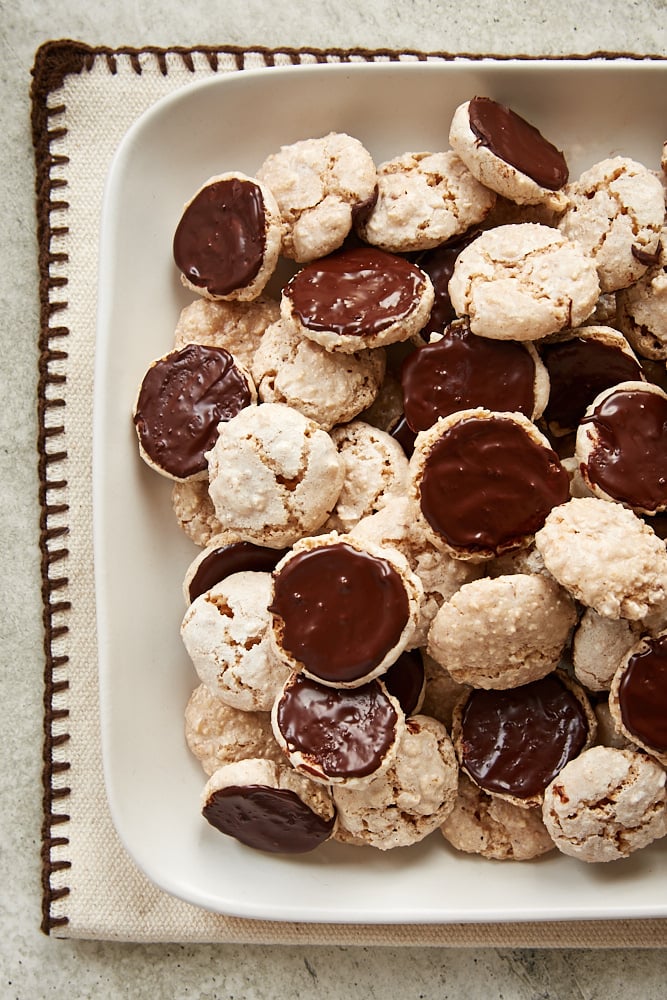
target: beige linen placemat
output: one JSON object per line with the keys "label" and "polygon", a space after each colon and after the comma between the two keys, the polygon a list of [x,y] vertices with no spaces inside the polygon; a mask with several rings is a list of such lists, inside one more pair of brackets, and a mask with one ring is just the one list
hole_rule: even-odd
{"label": "beige linen placemat", "polygon": [[[92,533],[91,474],[92,389],[95,340],[97,243],[103,185],[112,156],[127,127],[152,103],[178,88],[208,76],[276,65],[348,60],[425,59],[422,53],[322,51],[223,48],[115,50],[66,41],[45,43],[36,54],[32,91],[40,265],[41,343],[39,396],[42,565],[46,663],[45,694],[43,865],[43,931],[62,937],[148,941],[366,945],[564,947],[655,947],[667,945],[667,919],[605,922],[372,926],[283,923],[222,917],[187,904],[160,891],[137,870],[119,842],[107,808],[100,750]],[[427,58],[440,60],[454,57],[440,52]]]}

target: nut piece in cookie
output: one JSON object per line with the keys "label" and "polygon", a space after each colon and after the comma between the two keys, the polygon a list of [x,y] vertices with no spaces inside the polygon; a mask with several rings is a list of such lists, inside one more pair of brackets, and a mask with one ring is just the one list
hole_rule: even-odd
{"label": "nut piece in cookie", "polygon": [[450,128],[449,140],[452,147],[482,184],[506,198],[519,204],[542,204],[555,211],[562,210],[568,202],[562,191],[570,176],[564,154],[540,133],[538,129],[510,108],[487,97],[476,97],[456,108]]}
{"label": "nut piece in cookie", "polygon": [[456,850],[496,860],[529,860],[553,850],[555,846],[543,823],[541,811],[538,807],[528,809],[517,806],[495,795],[490,795],[477,786],[462,772],[459,777],[458,794],[454,807],[440,828],[443,836]]}
{"label": "nut piece in cookie", "polygon": [[334,533],[300,540],[278,565],[273,574],[273,595],[270,605],[273,621],[272,636],[275,650],[285,663],[323,684],[335,687],[357,687],[382,674],[410,644],[418,618],[422,592],[421,584],[400,552],[365,543],[351,536],[340,536]]}
{"label": "nut piece in cookie", "polygon": [[661,766],[644,755],[631,750],[597,746],[589,749],[576,759],[567,764],[545,791],[543,810],[544,822],[556,846],[562,853],[586,862],[608,862],[626,857],[667,834],[667,795],[665,787],[666,774]]}
{"label": "nut piece in cookie", "polygon": [[576,617],[574,602],[554,580],[542,575],[515,574],[481,579],[464,585],[438,611],[431,626],[427,647],[429,655],[444,667],[455,681],[478,688],[506,689],[538,680],[557,667]]}
{"label": "nut piece in cookie", "polygon": [[593,494],[603,499],[616,501],[639,513],[652,515],[667,509],[667,393],[654,384],[642,381],[621,383],[600,393],[588,408],[577,432],[575,454],[582,477]]}
{"label": "nut piece in cookie", "polygon": [[279,257],[282,232],[282,224],[278,207],[270,190],[254,178],[237,172],[211,176],[185,206],[173,238],[173,256],[184,286],[206,298],[250,300],[256,298],[263,290],[274,271]]}
{"label": "nut piece in cookie", "polygon": [[317,782],[329,785],[365,785],[369,778],[385,771],[395,757],[399,741],[405,727],[405,717],[397,699],[389,695],[383,683],[376,680],[350,690],[325,686],[301,674],[295,673],[285,684],[274,703],[271,716],[275,738],[295,770]]}
{"label": "nut piece in cookie", "polygon": [[587,408],[600,392],[621,382],[644,379],[640,364],[624,336],[612,327],[593,325],[567,331],[543,342],[537,348],[547,370],[550,384],[549,399],[542,417],[551,435],[561,437],[576,430]]}
{"label": "nut piece in cookie", "polygon": [[388,769],[360,788],[335,786],[332,793],[339,816],[335,839],[369,845],[381,851],[416,844],[436,830],[453,808],[458,782],[458,766],[450,738],[444,726],[437,720],[418,714],[407,720],[395,757]]}
{"label": "nut piece in cookie", "polygon": [[548,375],[533,345],[527,342],[499,341],[477,336],[471,332],[467,321],[461,320],[447,326],[440,337],[434,336],[431,342],[418,347],[404,359],[400,372],[405,419],[415,433],[430,428],[438,419],[460,410],[481,406],[494,411],[518,411],[534,421],[540,416],[547,402],[549,391]]}
{"label": "nut piece in cookie", "polygon": [[504,690],[472,690],[454,710],[452,736],[461,766],[472,780],[487,793],[499,795],[520,806],[529,807],[541,802],[544,790],[565,765],[594,741],[596,730],[595,716],[581,687],[559,670],[529,684]]}
{"label": "nut piece in cookie", "polygon": [[426,273],[405,258],[371,247],[357,247],[341,251],[308,264],[294,275],[282,290],[281,315],[303,335],[317,342],[328,350],[353,353],[365,348],[374,348],[409,339],[417,334],[428,320],[434,299],[433,287]]}
{"label": "nut piece in cookie", "polygon": [[277,403],[263,403],[255,407],[242,411],[232,420],[220,425],[217,440],[208,455],[209,471],[209,492],[222,530],[233,530],[243,539],[276,548],[287,547],[299,538],[320,528],[329,515],[340,493],[344,477],[343,463],[330,436],[315,423],[293,408]]}
{"label": "nut piece in cookie", "polygon": [[265,758],[284,763],[284,755],[274,739],[269,712],[244,711],[233,707],[213,695],[204,684],[200,684],[191,694],[185,709],[185,738],[189,749],[200,762],[205,772],[210,776],[222,765],[250,758]]}
{"label": "nut piece in cookie", "polygon": [[459,254],[449,286],[451,300],[459,317],[468,316],[472,331],[481,336],[511,340],[536,340],[564,329],[581,325],[592,313],[598,300],[600,290],[595,264],[576,243],[568,239],[557,230],[540,224],[524,223],[502,226],[484,232]]}
{"label": "nut piece in cookie", "polygon": [[645,636],[628,652],[618,668],[612,682],[609,700],[609,708],[618,729],[623,736],[658,760],[663,766],[667,766],[667,631],[655,636]]}
{"label": "nut piece in cookie", "polygon": [[206,454],[216,440],[219,423],[230,419],[243,409],[256,403],[256,390],[251,377],[226,349],[194,344],[190,344],[153,362],[143,378],[133,410],[133,416],[141,456],[152,468],[171,479],[180,480],[207,477]]}
{"label": "nut piece in cookie", "polygon": [[667,599],[667,550],[664,543],[647,524],[626,507],[594,497],[572,498],[553,510],[535,537],[535,543],[549,572],[579,601],[605,617],[638,620],[663,608]]}
{"label": "nut piece in cookie", "polygon": [[378,198],[372,209],[355,227],[358,234],[365,242],[390,252],[403,253],[429,249],[465,232],[485,218],[494,206],[495,194],[476,179],[462,160],[452,151],[440,152],[407,152],[377,166]]}
{"label": "nut piece in cookie", "polygon": [[330,792],[293,771],[289,766],[262,759],[249,759],[221,766],[208,780],[201,797],[202,815],[214,828],[252,848],[272,853],[295,854],[311,851],[330,838],[334,829],[336,816]]}
{"label": "nut piece in cookie", "polygon": [[512,549],[528,546],[552,508],[566,501],[569,495],[569,477],[549,443],[530,420],[519,413],[503,413],[477,409],[463,410],[441,419],[428,430],[418,434],[410,464],[410,494],[417,505],[425,526],[435,544],[456,557],[478,561],[492,558]]}
{"label": "nut piece in cookie", "polygon": [[351,230],[355,217],[364,215],[375,202],[377,181],[375,164],[370,154],[358,139],[344,133],[332,132],[322,137],[305,139],[282,147],[266,159],[257,172],[256,177],[270,188],[278,204],[284,228],[281,252],[286,257],[304,263],[329,254],[340,247]]}

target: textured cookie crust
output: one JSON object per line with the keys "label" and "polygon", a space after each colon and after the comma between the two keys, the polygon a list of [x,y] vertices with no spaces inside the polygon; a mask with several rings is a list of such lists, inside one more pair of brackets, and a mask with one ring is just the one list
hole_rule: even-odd
{"label": "textured cookie crust", "polygon": [[209,492],[222,529],[234,530],[244,539],[277,548],[290,545],[299,538],[320,528],[330,513],[340,493],[344,477],[343,463],[330,436],[315,423],[291,407],[275,403],[262,403],[248,416],[248,408],[220,427],[218,439],[209,455]]}
{"label": "textured cookie crust", "polygon": [[268,712],[244,711],[233,707],[213,695],[203,683],[192,692],[185,709],[185,737],[189,749],[201,764],[206,774],[210,775],[223,765],[250,758],[264,758],[284,763],[284,757],[274,738]]}
{"label": "textured cookie crust", "polygon": [[376,169],[372,157],[359,140],[346,134],[332,132],[320,138],[305,139],[283,147],[264,161],[256,176],[270,188],[277,201],[284,227],[282,254],[299,262],[306,262],[328,254],[340,247],[352,227],[354,210],[361,209],[374,198],[376,185]]}
{"label": "textured cookie crust", "polygon": [[626,157],[619,156],[601,161],[582,174],[567,190],[569,204],[558,224],[560,230],[570,239],[576,241],[593,260],[597,268],[602,292],[612,292],[629,286],[639,279],[648,268],[641,258],[645,254],[651,255],[656,252],[665,214],[664,194],[659,178],[643,165]]}
{"label": "textured cookie crust", "polygon": [[556,230],[540,224],[525,223],[503,226],[484,232],[460,253],[449,286],[449,294],[458,316],[469,316],[471,329],[476,334],[498,339],[535,340],[568,327],[577,326],[584,322],[594,309],[599,295],[599,286],[595,265],[582,249]]}
{"label": "textured cookie crust", "polygon": [[464,585],[440,608],[431,625],[427,649],[430,656],[444,667],[456,682],[479,688],[503,689],[519,686],[544,677],[557,666],[571,628],[576,620],[574,602],[554,580],[542,575],[515,574],[477,580]]}
{"label": "textured cookie crust", "polygon": [[213,695],[239,710],[269,712],[276,696],[290,672],[272,651],[270,638],[271,618],[268,608],[271,595],[271,577],[269,573],[244,572],[232,575],[196,599],[187,610],[181,626],[181,637],[199,678]]}
{"label": "textured cookie crust", "polygon": [[454,709],[471,690],[470,686],[461,684],[453,679],[454,678],[422,648],[421,652],[423,660],[425,675],[425,689],[421,712],[436,719],[444,724],[448,731],[451,731]]}
{"label": "textured cookie crust", "polygon": [[208,479],[180,482],[174,482],[171,497],[172,506],[178,524],[188,537],[198,546],[207,546],[215,536],[220,535],[223,529],[216,515],[214,506],[208,491]]}
{"label": "textured cookie crust", "polygon": [[408,719],[394,760],[383,774],[373,777],[362,788],[334,787],[333,796],[338,812],[338,830],[356,843],[363,843],[382,850],[408,846],[422,840],[439,827],[454,805],[458,780],[458,766],[451,741],[444,726],[436,720],[423,715],[417,715]]}
{"label": "textured cookie crust", "polygon": [[603,617],[591,608],[587,608],[580,620],[574,634],[572,646],[572,659],[575,675],[580,682],[591,691],[608,691],[617,668],[622,659],[636,641],[636,633],[629,621],[622,618],[614,619]]}
{"label": "textured cookie crust", "polygon": [[660,253],[655,263],[650,265],[642,276],[633,285],[618,292],[616,297],[617,309],[617,324],[637,353],[643,357],[660,361],[667,361],[667,227],[663,227],[660,238]]}
{"label": "textured cookie crust", "polygon": [[369,243],[391,252],[408,252],[432,248],[482,221],[494,206],[494,193],[478,182],[461,159],[452,151],[438,153],[426,152],[407,152],[378,166],[378,199],[370,213],[356,228],[360,237]]}
{"label": "textured cookie crust", "polygon": [[554,849],[554,844],[544,825],[539,807],[525,809],[486,793],[472,782],[462,771],[459,776],[458,795],[453,809],[440,828],[445,839],[457,850],[500,861],[506,860],[523,861],[543,855]]}
{"label": "textured cookie crust", "polygon": [[252,361],[251,371],[261,401],[283,403],[294,408],[315,421],[326,431],[338,424],[350,421],[374,402],[385,374],[386,360],[384,350],[361,350],[353,354],[331,353],[313,341],[298,334],[292,325],[280,320],[267,329]]}
{"label": "textured cookie crust", "polygon": [[667,799],[664,769],[650,758],[632,751],[598,746],[591,748],[566,765],[546,790],[543,808],[544,823],[558,849],[563,853],[587,862],[606,862],[626,857],[667,833]]}
{"label": "textured cookie crust", "polygon": [[659,609],[667,600],[667,550],[663,541],[634,513],[618,504],[591,497],[573,499],[551,511],[543,527],[536,535],[535,542],[548,570],[575,598],[605,617],[638,620]]}
{"label": "textured cookie crust", "polygon": [[251,302],[215,301],[199,297],[181,311],[174,333],[174,347],[179,348],[191,342],[228,349],[246,368],[250,369],[253,357],[267,327],[279,318],[280,307],[276,300],[261,295]]}

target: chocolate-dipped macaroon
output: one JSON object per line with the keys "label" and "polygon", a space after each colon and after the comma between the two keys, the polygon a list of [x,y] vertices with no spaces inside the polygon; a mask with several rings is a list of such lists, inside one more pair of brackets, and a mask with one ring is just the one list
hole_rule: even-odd
{"label": "chocolate-dipped macaroon", "polygon": [[234,532],[228,531],[215,536],[205,548],[196,555],[186,571],[183,583],[183,593],[186,605],[191,604],[195,599],[231,574],[248,571],[271,572],[288,550],[272,548],[244,540]]}
{"label": "chocolate-dipped macaroon", "polygon": [[189,344],[182,348],[172,351],[152,363],[143,378],[133,410],[133,418],[139,442],[140,455],[153,469],[174,480],[204,479],[207,474],[206,454],[216,441],[218,425],[257,401],[256,389],[249,373],[226,349],[198,344]]}
{"label": "chocolate-dipped macaroon", "polygon": [[633,647],[620,664],[613,678],[609,699],[609,708],[618,732],[633,744],[642,748],[663,765],[667,767],[667,631],[663,631],[655,636],[644,635]]}

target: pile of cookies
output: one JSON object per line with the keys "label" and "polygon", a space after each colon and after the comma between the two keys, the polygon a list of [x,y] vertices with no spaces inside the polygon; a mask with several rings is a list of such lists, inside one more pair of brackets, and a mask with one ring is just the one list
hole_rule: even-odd
{"label": "pile of cookies", "polygon": [[[307,852],[328,839],[385,850],[417,843],[438,830],[452,848],[496,859],[530,859],[554,849],[589,862],[619,859],[667,834],[667,553],[663,526],[667,509],[667,142],[660,169],[620,155],[595,164],[572,181],[562,152],[516,112],[487,97],[475,97],[456,108],[445,152],[404,152],[377,166],[358,138],[336,133],[298,141],[273,152],[251,177],[235,170],[209,178],[184,208],[172,242],[175,264],[194,299],[180,314],[171,351],[149,365],[133,413],[141,457],[172,482],[175,519],[198,548],[183,582],[182,640],[199,680],[185,709],[185,740],[203,768],[202,814],[215,828],[260,851]],[[268,294],[280,267],[289,269],[276,294]]]}

